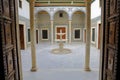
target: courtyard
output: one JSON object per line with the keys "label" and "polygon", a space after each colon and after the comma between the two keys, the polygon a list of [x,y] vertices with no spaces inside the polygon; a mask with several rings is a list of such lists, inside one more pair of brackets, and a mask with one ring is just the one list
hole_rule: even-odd
{"label": "courtyard", "polygon": [[44,42],[36,45],[36,56],[37,66],[37,70],[36,72],[32,72],[30,71],[31,67],[31,52],[30,47],[25,50],[21,50],[22,64],[23,76],[23,80],[98,80],[99,76],[99,64],[100,54],[100,50],[91,45],[90,51],[90,65],[91,71],[89,72],[84,71],[85,55],[85,44],[83,43],[72,43],[70,44],[66,43],[64,44],[64,48],[67,48],[71,50],[72,52],[68,54],[54,54],[50,51],[53,49],[58,48],[58,43],[53,44],[46,42],[48,43],[44,43]]}

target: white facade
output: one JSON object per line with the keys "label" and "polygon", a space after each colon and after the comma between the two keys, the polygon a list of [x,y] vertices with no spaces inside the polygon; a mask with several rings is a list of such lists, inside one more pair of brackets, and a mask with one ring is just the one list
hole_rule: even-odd
{"label": "white facade", "polygon": [[[21,26],[20,25],[22,25],[24,31],[22,33],[20,29],[19,30],[20,34],[19,32],[19,35],[24,34],[23,37],[25,37],[21,39],[21,38],[19,39],[23,41],[24,49],[26,49],[28,45],[29,41],[28,43],[28,30],[30,27],[30,16],[29,3],[27,0],[18,0],[18,9],[19,21],[19,29]],[[20,42],[20,44],[21,44],[21,43]]]}
{"label": "white facade", "polygon": [[[83,28],[85,28],[85,13],[86,15],[85,7],[74,7],[58,6],[60,7],[56,6],[57,7],[53,6],[55,7],[35,7],[34,16],[35,14],[35,28],[36,26],[39,30],[40,31],[45,28],[48,29],[49,33],[48,31],[46,37],[48,34],[49,38],[45,40],[42,39],[42,36],[40,36],[39,41],[42,42],[47,42],[45,41],[50,42],[51,40],[51,43],[56,42],[58,42],[60,40],[58,36],[59,35],[59,31],[60,27],[62,29],[64,33],[64,37],[63,41],[67,43],[70,42],[68,43],[75,42],[82,42],[83,40]],[[62,13],[63,17],[60,17],[60,13]],[[53,23],[50,22],[52,21]],[[77,31],[76,29],[77,27]],[[40,32],[39,34],[41,34]]]}
{"label": "white facade", "polygon": [[22,8],[19,7],[18,9],[19,15],[24,17],[28,19],[30,18],[29,11],[29,5],[28,1],[24,0],[20,0],[22,1]]}
{"label": "white facade", "polygon": [[[49,6],[47,7],[35,7],[34,16],[35,14],[35,26],[38,31],[38,43],[43,41],[44,42],[56,42],[57,40],[56,34],[58,34],[57,31],[58,26],[64,26],[66,30],[66,36],[65,41],[68,42],[68,41],[71,42],[83,42],[84,40],[85,35],[84,32],[85,26],[85,22],[86,8],[84,7],[72,7],[62,6],[56,7],[58,6],[51,7],[53,6],[49,7]],[[22,24],[24,28],[24,43],[26,49],[27,47],[30,43],[28,33],[28,29],[30,29],[30,15],[29,6],[29,2],[25,0],[21,0],[22,4],[22,7],[19,7],[20,3],[18,6],[19,18],[19,24]],[[97,35],[99,34],[96,34],[95,37],[95,42],[91,42],[93,41],[91,40],[92,41],[90,42],[97,46],[98,46],[97,41],[98,43],[98,37]],[[48,36],[47,39],[43,39],[43,36],[42,31],[43,31],[45,30],[47,31],[47,35],[45,36]],[[99,2],[96,0],[92,5],[92,10],[96,7],[95,4]],[[62,11],[62,12],[64,16],[65,17],[61,18],[57,15],[59,15],[61,11]],[[92,16],[92,18],[98,15],[100,14],[98,14],[96,15],[94,11],[91,11],[94,16]],[[98,31],[98,27],[96,30],[96,26],[94,26],[95,29],[95,33],[97,33],[96,31]],[[79,34],[81,36],[75,36],[75,33]],[[40,12],[42,12],[45,14],[40,14]],[[79,14],[75,12],[80,12]],[[99,11],[100,13],[100,9],[98,9]],[[43,12],[47,12],[47,14],[45,13]],[[92,27],[93,29],[93,26],[91,26]],[[92,37],[92,32],[91,35]],[[93,6],[94,4],[94,8]],[[71,37],[71,41],[70,39]]]}
{"label": "white facade", "polygon": [[95,18],[96,17],[101,15],[101,9],[99,5],[100,5],[100,0],[95,0],[91,5],[91,19]]}

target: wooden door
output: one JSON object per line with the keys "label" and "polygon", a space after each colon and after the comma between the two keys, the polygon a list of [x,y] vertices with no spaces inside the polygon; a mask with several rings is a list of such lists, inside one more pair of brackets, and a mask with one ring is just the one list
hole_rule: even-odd
{"label": "wooden door", "polygon": [[57,31],[58,35],[57,33],[57,39],[60,39],[60,33],[59,35],[60,31],[63,33],[62,38],[64,41],[66,38],[66,28],[64,27],[57,27]]}
{"label": "wooden door", "polygon": [[36,30],[36,42],[38,45],[38,30]]}
{"label": "wooden door", "polygon": [[24,25],[20,24],[19,26],[19,30],[20,34],[19,32],[20,40],[20,46],[23,51],[25,48],[24,35]]}
{"label": "wooden door", "polygon": [[16,4],[17,6],[17,1],[15,0],[0,0],[0,80],[20,80],[19,72],[18,55],[17,41],[16,38],[17,40],[16,35],[17,37],[16,32],[16,17],[17,19],[16,14],[16,8],[17,10]]}
{"label": "wooden door", "polygon": [[119,71],[120,63],[120,0],[102,0],[104,1],[103,6],[104,4],[103,9],[103,19],[102,17],[103,25],[103,29],[104,27],[103,32],[103,58],[104,56],[103,61],[103,65],[102,74],[103,72],[102,76],[102,80],[120,80],[120,69]]}
{"label": "wooden door", "polygon": [[100,33],[101,29],[101,24],[99,24],[98,27],[98,48],[99,50],[101,46],[100,42],[101,38],[101,31]]}

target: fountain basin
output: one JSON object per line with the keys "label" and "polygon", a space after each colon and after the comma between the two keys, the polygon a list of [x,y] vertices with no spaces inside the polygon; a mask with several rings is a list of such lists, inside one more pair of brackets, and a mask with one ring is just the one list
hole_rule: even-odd
{"label": "fountain basin", "polygon": [[66,48],[61,48],[63,49],[58,48],[56,49],[52,49],[51,53],[52,52],[54,54],[67,54],[71,53],[71,50]]}

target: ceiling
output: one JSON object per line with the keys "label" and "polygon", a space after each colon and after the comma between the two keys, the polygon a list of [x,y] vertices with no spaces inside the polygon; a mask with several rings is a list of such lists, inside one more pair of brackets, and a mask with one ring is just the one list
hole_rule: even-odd
{"label": "ceiling", "polygon": [[[35,5],[36,7],[43,6],[85,6],[85,0],[36,0]],[[94,0],[91,1],[93,2]]]}

